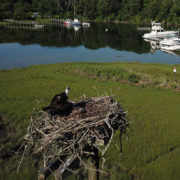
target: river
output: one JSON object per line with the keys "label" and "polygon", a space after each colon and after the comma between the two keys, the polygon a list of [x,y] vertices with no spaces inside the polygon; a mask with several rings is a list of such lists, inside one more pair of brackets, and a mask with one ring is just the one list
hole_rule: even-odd
{"label": "river", "polygon": [[180,54],[170,54],[166,52],[160,51],[156,45],[145,41],[141,36],[146,32],[137,30],[138,25],[126,24],[104,23],[91,23],[91,27],[81,28],[74,27],[68,28],[61,25],[46,25],[44,29],[40,30],[22,29],[15,29],[3,27],[0,27],[0,69],[8,69],[25,67],[38,64],[49,64],[61,62],[115,62],[119,61],[128,62],[151,63],[176,64],[180,64]]}

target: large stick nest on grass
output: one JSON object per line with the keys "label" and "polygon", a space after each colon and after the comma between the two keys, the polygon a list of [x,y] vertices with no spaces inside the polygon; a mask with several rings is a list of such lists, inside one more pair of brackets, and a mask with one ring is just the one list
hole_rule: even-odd
{"label": "large stick nest on grass", "polygon": [[92,146],[93,147],[97,148],[101,155],[103,156],[110,144],[114,134],[114,131],[120,129],[121,132],[125,132],[128,125],[126,118],[126,113],[120,104],[112,99],[112,96],[108,96],[104,97],[100,97],[85,99],[77,103],[74,103],[74,107],[71,113],[67,116],[53,116],[46,112],[40,111],[36,113],[32,114],[30,123],[25,138],[25,148],[26,154],[30,154],[36,157],[45,158],[45,164],[52,162],[56,160],[62,156],[66,156],[73,155],[81,161],[83,161],[83,156],[91,153]]}

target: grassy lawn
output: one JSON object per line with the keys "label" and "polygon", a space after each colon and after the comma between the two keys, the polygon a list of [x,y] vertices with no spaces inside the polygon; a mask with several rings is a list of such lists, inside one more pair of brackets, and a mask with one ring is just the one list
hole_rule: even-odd
{"label": "grassy lawn", "polygon": [[[18,175],[16,173],[16,169],[20,159],[21,155],[15,155],[10,158],[6,157],[2,159],[2,154],[5,154],[18,144],[21,143],[30,119],[30,113],[39,100],[40,102],[37,109],[47,105],[50,101],[53,95],[64,90],[66,86],[71,86],[70,97],[71,100],[81,99],[84,94],[88,97],[102,95],[106,93],[116,95],[115,99],[119,101],[128,112],[128,117],[131,127],[128,131],[129,141],[123,135],[123,153],[119,154],[119,150],[118,131],[106,155],[105,169],[107,176],[100,175],[100,179],[110,179],[114,180],[119,179],[161,179],[165,180],[173,179],[175,180],[180,178],[180,159],[179,155],[180,151],[180,135],[179,131],[180,123],[180,91],[178,90],[180,82],[179,64],[177,67],[176,83],[174,83],[174,77],[172,72],[173,66],[169,65],[128,63],[106,63],[102,64],[94,63],[63,63],[61,64],[32,66],[27,68],[9,70],[7,71],[0,71],[0,111],[8,128],[9,134],[5,139],[0,139],[0,163],[1,167],[0,174],[0,179],[30,179],[36,179],[37,173],[35,161],[29,157],[25,159]],[[67,179],[74,179],[72,176]]]}

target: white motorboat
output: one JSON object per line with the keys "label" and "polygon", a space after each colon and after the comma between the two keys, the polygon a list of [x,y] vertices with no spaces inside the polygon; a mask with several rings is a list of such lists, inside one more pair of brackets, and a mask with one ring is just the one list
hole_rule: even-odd
{"label": "white motorboat", "polygon": [[177,35],[178,33],[178,31],[164,31],[164,28],[161,27],[161,23],[157,23],[154,21],[152,21],[151,24],[152,24],[152,28],[150,33],[145,33],[143,37],[143,38],[148,39],[160,39],[164,38],[168,35]]}
{"label": "white motorboat", "polygon": [[180,51],[180,44],[178,45],[161,45],[161,49],[163,50],[172,51]]}
{"label": "white motorboat", "polygon": [[180,38],[179,38],[176,36],[167,36],[164,40],[160,41],[160,48],[164,50],[173,51],[180,51]]}
{"label": "white motorboat", "polygon": [[179,45],[180,45],[180,38],[177,37],[179,36],[175,36],[169,35],[170,36],[166,36],[166,38],[163,38],[165,39],[160,41],[160,45],[176,45],[174,44]]}
{"label": "white motorboat", "polygon": [[84,22],[81,24],[85,27],[90,27],[90,23]]}

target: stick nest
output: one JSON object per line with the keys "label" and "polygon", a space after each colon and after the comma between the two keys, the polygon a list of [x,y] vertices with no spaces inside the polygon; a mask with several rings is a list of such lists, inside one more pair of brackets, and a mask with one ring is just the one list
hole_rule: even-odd
{"label": "stick nest", "polygon": [[97,147],[102,156],[103,156],[110,144],[114,134],[114,131],[119,129],[123,132],[125,132],[128,125],[126,118],[126,113],[121,105],[117,102],[113,100],[112,96],[107,96],[105,97],[100,97],[85,99],[79,102],[74,103],[74,107],[72,111],[69,115],[65,116],[58,116],[60,115],[53,116],[46,112],[40,111],[36,113],[32,114],[30,123],[25,138],[25,145],[26,153],[39,157],[46,157],[46,162],[51,162],[62,156],[67,155],[76,154],[80,159],[83,154],[89,154],[91,147]]}

